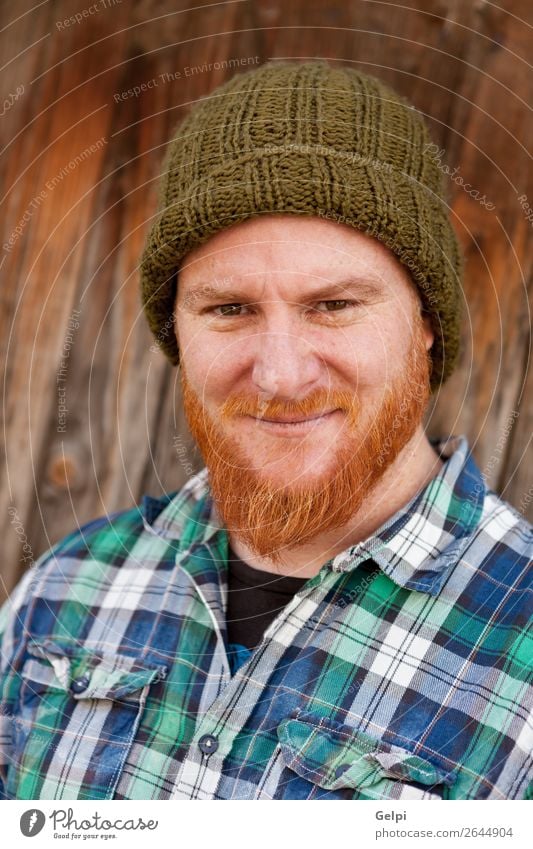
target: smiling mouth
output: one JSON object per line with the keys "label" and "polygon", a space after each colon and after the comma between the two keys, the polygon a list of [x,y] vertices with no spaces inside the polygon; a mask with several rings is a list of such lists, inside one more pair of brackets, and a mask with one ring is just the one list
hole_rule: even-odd
{"label": "smiling mouth", "polygon": [[337,411],[334,409],[324,413],[320,413],[307,417],[287,417],[274,419],[255,416],[250,417],[259,422],[277,425],[283,425],[287,426],[304,424],[326,418]]}

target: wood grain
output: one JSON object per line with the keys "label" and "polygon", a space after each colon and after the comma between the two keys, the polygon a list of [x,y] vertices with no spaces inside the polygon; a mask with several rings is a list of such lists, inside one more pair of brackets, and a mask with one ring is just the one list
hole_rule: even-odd
{"label": "wood grain", "polygon": [[[409,98],[426,118],[454,178],[449,177],[449,201],[467,259],[461,364],[427,412],[429,434],[466,433],[489,484],[532,520],[531,446],[533,377],[531,365],[532,227],[518,198],[525,196],[533,207],[531,94],[533,77],[529,63],[533,18],[530,0],[509,0],[504,9],[491,2],[341,0],[239,0],[221,3],[108,0],[90,15],[89,3],[60,1],[34,6],[25,0],[15,7],[4,5],[2,49],[2,220],[0,350],[4,371],[2,418],[4,433],[0,519],[4,524],[3,595],[10,591],[25,568],[54,542],[93,517],[138,504],[143,493],[155,495],[176,489],[202,464],[183,421],[177,374],[155,349],[140,307],[138,262],[156,205],[156,186],[166,145],[178,121],[195,101],[234,73],[216,64],[230,58],[322,57],[375,74]],[[457,175],[495,205],[490,211],[458,184]],[[131,88],[145,85],[139,96],[122,96]],[[216,65],[209,71],[193,71],[206,64]],[[65,24],[77,12],[82,19]]]}

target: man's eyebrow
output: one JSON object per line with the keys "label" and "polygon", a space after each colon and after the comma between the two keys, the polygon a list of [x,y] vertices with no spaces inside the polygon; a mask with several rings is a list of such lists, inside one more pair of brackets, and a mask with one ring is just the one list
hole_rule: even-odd
{"label": "man's eyebrow", "polygon": [[[375,278],[366,278],[352,277],[341,281],[331,282],[317,289],[311,289],[304,293],[305,299],[321,300],[335,295],[352,293],[360,297],[369,297],[384,293],[383,283]],[[185,303],[216,300],[224,299],[228,302],[251,302],[250,292],[235,288],[229,289],[215,284],[201,283],[190,287],[184,294]]]}
{"label": "man's eyebrow", "polygon": [[381,281],[374,278],[359,278],[353,277],[341,281],[328,283],[318,289],[309,292],[309,297],[316,299],[324,299],[331,295],[346,294],[351,293],[363,297],[371,297],[384,292],[384,287]]}

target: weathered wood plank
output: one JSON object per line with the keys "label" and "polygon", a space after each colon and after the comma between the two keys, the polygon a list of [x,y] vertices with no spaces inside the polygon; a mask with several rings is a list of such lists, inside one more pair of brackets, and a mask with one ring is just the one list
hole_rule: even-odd
{"label": "weathered wood plank", "polygon": [[[409,97],[428,120],[448,174],[450,202],[466,255],[464,348],[459,369],[441,392],[427,418],[431,434],[466,433],[488,482],[533,520],[533,494],[531,489],[532,373],[530,358],[532,282],[531,226],[519,198],[525,196],[533,207],[532,130],[530,112],[532,73],[528,65],[533,16],[528,0],[513,0],[502,9],[491,3],[429,0],[331,2],[266,0],[220,3],[118,2],[66,26],[64,21],[90,4],[62,2],[34,7],[26,0],[11,15],[20,19],[4,32],[2,98],[12,95],[3,123],[4,152],[0,160],[3,220],[2,244],[14,240],[2,254],[0,350],[5,376],[5,401],[2,411],[6,437],[0,507],[5,539],[2,579],[6,593],[33,558],[72,529],[98,515],[135,504],[143,493],[176,490],[201,463],[184,425],[177,376],[153,345],[141,311],[137,265],[156,202],[156,185],[165,148],[178,120],[196,100],[234,73],[223,61],[236,58],[252,65],[273,58],[324,57],[375,74]],[[459,183],[460,176],[480,194],[475,199]],[[60,399],[68,409],[61,418]]]}

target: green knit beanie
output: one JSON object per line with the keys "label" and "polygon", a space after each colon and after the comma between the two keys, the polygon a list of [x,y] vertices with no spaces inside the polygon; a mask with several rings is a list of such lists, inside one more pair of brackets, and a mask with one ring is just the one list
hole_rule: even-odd
{"label": "green knit beanie", "polygon": [[159,210],[147,238],[141,261],[141,293],[144,310],[157,343],[174,366],[180,361],[173,320],[179,265],[187,253],[218,231],[255,215],[276,213],[319,216],[347,224],[383,241],[409,270],[432,321],[435,338],[431,351],[432,363],[431,386],[433,392],[451,373],[458,358],[463,258],[448,215],[443,176],[424,120],[410,103],[375,77],[347,67],[336,67],[319,60],[304,62],[271,62],[235,76],[196,104],[180,125],[165,158],[159,192]]}

